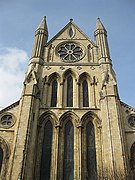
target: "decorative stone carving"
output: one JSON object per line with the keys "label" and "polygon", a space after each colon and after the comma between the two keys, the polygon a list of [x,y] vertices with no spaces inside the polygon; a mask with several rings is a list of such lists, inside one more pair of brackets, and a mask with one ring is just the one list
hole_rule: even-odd
{"label": "decorative stone carving", "polygon": [[95,76],[93,76],[92,83],[91,84],[92,86],[97,85],[97,81],[98,82]]}
{"label": "decorative stone carving", "polygon": [[46,69],[49,70],[52,68],[49,66],[47,66]]}
{"label": "decorative stone carving", "polygon": [[25,86],[28,82],[28,84],[32,82],[32,80],[34,84],[37,84],[37,75],[35,70],[34,70],[36,66],[35,65],[34,63],[31,67],[30,71],[28,71],[28,73],[26,75],[24,82]]}
{"label": "decorative stone carving", "polygon": [[95,67],[91,66],[90,65],[90,69],[95,70]]}
{"label": "decorative stone carving", "polygon": [[77,69],[80,70],[83,68],[81,66],[77,66]]}
{"label": "decorative stone carving", "polygon": [[60,69],[63,70],[66,68],[62,66],[61,67],[60,65]]}

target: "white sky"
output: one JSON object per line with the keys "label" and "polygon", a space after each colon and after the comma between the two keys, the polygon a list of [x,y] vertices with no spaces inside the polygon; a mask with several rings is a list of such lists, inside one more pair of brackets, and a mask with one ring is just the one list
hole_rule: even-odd
{"label": "white sky", "polygon": [[15,0],[6,0],[4,1],[0,0],[0,88],[0,108],[4,107],[11,104],[20,98],[24,76],[26,71],[32,48],[34,32],[45,14],[47,19],[49,34],[49,39],[53,37],[56,33],[68,23],[70,18],[73,18],[75,23],[94,41],[94,37],[93,35],[97,17],[100,17],[108,33],[108,38],[111,55],[114,69],[117,75],[118,87],[121,100],[135,108],[135,42],[135,4],[134,0],[97,0],[70,0],[66,1],[62,0],[53,1],[45,0],[25,0],[21,1]]}

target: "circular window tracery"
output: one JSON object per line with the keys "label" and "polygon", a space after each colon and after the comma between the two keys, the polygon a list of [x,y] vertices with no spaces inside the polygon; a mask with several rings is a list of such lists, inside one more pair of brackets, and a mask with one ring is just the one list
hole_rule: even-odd
{"label": "circular window tracery", "polygon": [[7,115],[3,115],[0,120],[0,127],[5,128],[9,128],[13,125],[15,121],[12,115],[10,114],[5,114]]}
{"label": "circular window tracery", "polygon": [[83,50],[78,44],[71,42],[70,43],[66,43],[61,45],[58,50],[58,53],[61,59],[62,59],[66,62],[70,62],[77,61],[81,59],[83,55]]}
{"label": "circular window tracery", "polygon": [[129,117],[128,122],[130,126],[135,128],[135,115],[133,115]]}

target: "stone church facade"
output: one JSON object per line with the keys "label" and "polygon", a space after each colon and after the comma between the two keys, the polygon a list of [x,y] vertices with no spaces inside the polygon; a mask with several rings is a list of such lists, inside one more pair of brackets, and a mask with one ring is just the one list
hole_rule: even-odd
{"label": "stone church facade", "polygon": [[48,34],[46,18],[44,18],[35,32],[34,43],[32,54],[25,77],[22,93],[20,100],[0,111],[0,175],[2,180],[57,180],[82,180],[107,179],[129,179],[129,174],[134,180],[135,158],[135,109],[122,102],[119,98],[115,73],[112,67],[112,62],[109,51],[107,36],[107,31],[99,19],[97,19],[96,28],[94,32],[95,42],[88,38],[71,19],[69,23],[48,42]]}

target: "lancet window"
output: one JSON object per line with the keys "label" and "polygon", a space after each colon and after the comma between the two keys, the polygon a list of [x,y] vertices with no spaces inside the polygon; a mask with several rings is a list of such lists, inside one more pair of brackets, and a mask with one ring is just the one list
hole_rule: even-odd
{"label": "lancet window", "polygon": [[72,125],[71,121],[68,121],[65,126],[64,139],[64,152],[63,167],[63,180],[73,180],[74,178],[74,132],[73,123]]}
{"label": "lancet window", "polygon": [[91,92],[90,94],[91,90],[90,83],[90,78],[88,74],[86,73],[82,73],[79,78],[78,88],[79,94],[79,106],[82,107],[88,107],[90,106]]}
{"label": "lancet window", "polygon": [[71,75],[70,74],[67,78],[67,107],[72,107],[73,105],[73,79]]}
{"label": "lancet window", "polygon": [[87,145],[86,149],[86,153],[87,167],[86,166],[87,170],[87,174],[86,172],[87,179],[96,179],[96,175],[97,171],[96,166],[97,168],[96,161],[96,155],[95,140],[95,134],[94,127],[91,121],[89,121],[86,126],[86,147]]}
{"label": "lancet window", "polygon": [[52,125],[50,121],[46,121],[48,122],[45,124],[44,130],[44,134],[42,148],[41,164],[40,171],[40,180],[50,180],[50,174],[51,166],[51,162],[52,146],[52,133],[53,133],[52,129]]}
{"label": "lancet window", "polygon": [[83,107],[88,107],[89,106],[89,102],[88,89],[88,84],[86,80],[83,80],[82,85],[83,101]]}
{"label": "lancet window", "polygon": [[[83,118],[82,123],[83,128],[79,129],[78,130],[78,126],[76,130],[76,126],[72,121],[71,117],[66,114],[66,118],[65,116],[60,119],[61,125],[59,131],[59,136],[55,136],[57,131],[55,131],[55,128],[53,129],[52,121],[49,118],[43,127],[42,125],[42,133],[40,137],[41,141],[39,139],[39,143],[41,150],[41,152],[39,148],[37,152],[38,153],[41,160],[41,163],[37,163],[38,171],[40,174],[40,180],[48,180],[56,176],[56,174],[58,179],[69,180],[74,180],[74,178],[78,177],[78,173],[81,173],[82,179],[93,179],[93,180],[97,179],[97,171],[96,150],[95,133],[95,129],[92,119],[91,121],[92,116],[88,116]],[[81,161],[80,172],[76,173],[76,168],[80,166],[79,165],[80,160],[79,163],[77,159],[78,157]],[[57,163],[57,169],[53,170],[53,163]],[[79,132],[80,133],[80,137],[81,138],[77,139],[78,135]],[[54,137],[57,138],[58,141],[55,142]],[[56,149],[54,148],[52,147],[56,147]],[[38,157],[37,160],[38,162]]]}
{"label": "lancet window", "polygon": [[57,81],[55,78],[52,82],[52,87],[51,100],[51,107],[56,107],[57,103],[57,88],[58,86]]}
{"label": "lancet window", "polygon": [[[83,128],[81,129],[82,145],[81,154],[82,164],[81,162],[82,179],[91,180],[96,180],[97,178],[97,157],[98,157],[96,153],[97,153],[96,148],[96,137],[97,129],[96,129],[95,128],[95,124],[93,124],[93,118],[91,114],[86,114],[82,119],[82,124]],[[95,134],[95,129],[96,131],[96,133]]]}

